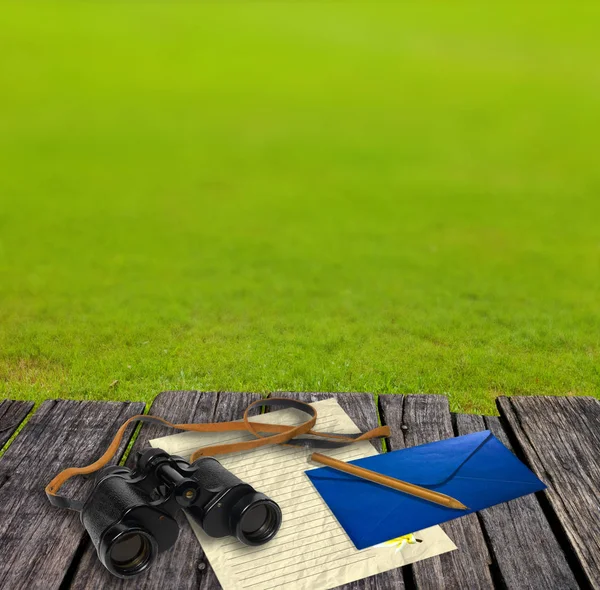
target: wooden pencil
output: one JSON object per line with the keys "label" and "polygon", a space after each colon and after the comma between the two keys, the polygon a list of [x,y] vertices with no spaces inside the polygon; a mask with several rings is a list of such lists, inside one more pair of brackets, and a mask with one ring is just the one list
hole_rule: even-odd
{"label": "wooden pencil", "polygon": [[312,453],[310,459],[315,462],[375,483],[386,486],[413,496],[453,509],[467,510],[469,508],[453,497],[413,484],[388,476],[354,465],[317,453]]}

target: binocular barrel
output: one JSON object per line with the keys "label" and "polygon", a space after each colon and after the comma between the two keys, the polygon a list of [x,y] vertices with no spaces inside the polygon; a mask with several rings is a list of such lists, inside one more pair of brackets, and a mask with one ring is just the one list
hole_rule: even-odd
{"label": "binocular barrel", "polygon": [[99,472],[96,483],[81,512],[81,519],[97,551],[100,560],[111,573],[124,578],[138,575],[151,565],[157,554],[170,548],[177,540],[179,527],[174,517],[182,509],[211,537],[234,536],[245,545],[261,545],[272,539],[280,528],[282,519],[280,507],[272,500],[235,476],[212,457],[203,457],[191,465],[182,458],[173,456],[159,449],[149,449],[138,455],[134,470],[124,467],[109,467]]}

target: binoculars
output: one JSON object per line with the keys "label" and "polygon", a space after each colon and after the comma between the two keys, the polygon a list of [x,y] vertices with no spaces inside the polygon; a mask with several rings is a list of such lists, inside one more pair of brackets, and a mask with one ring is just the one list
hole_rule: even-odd
{"label": "binoculars", "polygon": [[261,545],[273,539],[281,525],[282,515],[277,503],[233,475],[214,458],[202,457],[191,465],[181,457],[172,456],[160,449],[148,449],[137,454],[134,469],[118,466],[105,467],[97,473],[94,488],[81,509],[81,519],[96,549],[99,559],[112,574],[122,578],[138,575],[150,567],[157,554],[171,548],[178,538],[179,528],[175,517],[180,508],[211,537],[234,536],[245,545]]}

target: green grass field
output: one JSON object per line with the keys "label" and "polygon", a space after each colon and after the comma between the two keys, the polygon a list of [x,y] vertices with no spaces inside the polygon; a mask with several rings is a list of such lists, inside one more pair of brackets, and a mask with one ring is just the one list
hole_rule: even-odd
{"label": "green grass field", "polygon": [[600,394],[600,49],[598,4],[542,5],[497,3],[493,5],[436,3],[415,5],[248,3],[207,5],[154,3],[2,4],[0,11],[0,396],[21,399],[74,398],[150,400],[164,389],[271,391],[282,390],[446,393],[454,411],[494,413],[494,397],[503,394]]}

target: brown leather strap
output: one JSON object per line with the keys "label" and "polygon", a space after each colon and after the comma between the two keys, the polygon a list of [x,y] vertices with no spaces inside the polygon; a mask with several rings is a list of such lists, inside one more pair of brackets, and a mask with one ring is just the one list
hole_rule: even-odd
{"label": "brown leather strap", "polygon": [[[136,422],[149,422],[184,431],[208,432],[247,431],[258,437],[254,440],[204,447],[197,450],[191,455],[191,463],[202,456],[209,456],[248,450],[272,444],[289,444],[316,447],[338,446],[375,438],[390,436],[389,426],[380,427],[359,435],[350,434],[346,435],[319,432],[312,430],[317,418],[317,413],[314,407],[304,402],[283,398],[270,398],[263,400],[258,400],[249,405],[245,410],[242,421],[211,423],[174,424],[160,417],[144,415],[135,415],[122,424],[106,451],[98,460],[84,467],[70,467],[59,473],[45,488],[49,500],[56,505],[67,506],[69,502],[59,502],[57,494],[62,485],[71,478],[78,475],[89,475],[104,467],[116,454],[128,426]],[[279,406],[297,409],[310,415],[308,421],[296,426],[250,422],[249,415],[253,408]],[[304,435],[316,437],[318,439],[300,438]],[[270,433],[268,437],[260,433]]]}

